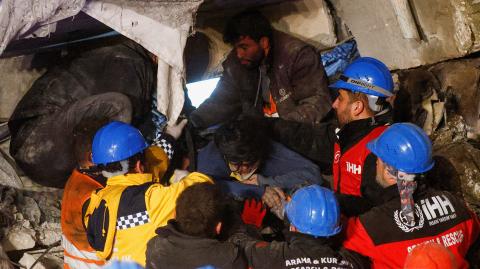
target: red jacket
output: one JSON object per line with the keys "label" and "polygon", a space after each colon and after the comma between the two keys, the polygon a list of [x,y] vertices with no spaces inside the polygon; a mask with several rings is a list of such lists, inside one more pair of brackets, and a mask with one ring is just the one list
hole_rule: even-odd
{"label": "red jacket", "polygon": [[334,146],[333,176],[334,176],[333,187],[334,191],[343,194],[358,196],[362,196],[361,188],[362,182],[362,174],[366,157],[371,153],[366,146],[368,142],[378,137],[388,126],[378,126],[368,133],[351,147],[342,152],[339,142],[337,141]]}
{"label": "red jacket", "polygon": [[479,234],[480,226],[478,217],[466,208],[463,202],[448,192],[438,191],[429,189],[416,192],[414,196],[416,212],[416,219],[415,224],[411,226],[404,222],[400,210],[400,201],[396,184],[384,190],[391,199],[381,206],[375,207],[363,215],[349,219],[344,247],[359,253],[370,258],[372,262],[372,268],[403,268],[406,257],[410,251],[420,244],[432,241],[442,244],[450,249],[456,258],[460,268],[468,268],[468,264],[464,258],[469,248],[475,241]]}

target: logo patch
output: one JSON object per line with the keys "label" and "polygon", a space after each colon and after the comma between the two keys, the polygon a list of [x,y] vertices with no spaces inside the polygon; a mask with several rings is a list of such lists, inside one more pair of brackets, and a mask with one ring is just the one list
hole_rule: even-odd
{"label": "logo patch", "polygon": [[336,151],[338,152],[335,152],[334,159],[334,163],[338,163],[340,159],[341,154],[340,151]]}
{"label": "logo patch", "polygon": [[420,207],[416,203],[415,206],[415,215],[417,220],[418,218],[418,223],[415,222],[413,225],[410,225],[407,220],[407,219],[400,210],[395,210],[394,214],[394,218],[395,222],[399,228],[405,232],[411,232],[415,230],[421,229],[424,226],[425,220],[423,213]]}

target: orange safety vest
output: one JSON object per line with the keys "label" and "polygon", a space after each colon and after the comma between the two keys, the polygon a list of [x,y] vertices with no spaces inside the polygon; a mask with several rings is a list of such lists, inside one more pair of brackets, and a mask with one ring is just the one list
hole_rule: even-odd
{"label": "orange safety vest", "polygon": [[269,103],[265,103],[263,108],[264,116],[269,117],[278,117],[278,114],[276,104],[271,94],[269,96]]}
{"label": "orange safety vest", "polygon": [[69,269],[87,269],[100,268],[105,262],[97,257],[95,250],[89,244],[83,223],[82,210],[83,205],[90,196],[92,192],[99,188],[103,188],[102,185],[90,177],[75,170],[74,170],[67,182],[64,189],[61,212],[62,242],[64,249],[64,268]]}

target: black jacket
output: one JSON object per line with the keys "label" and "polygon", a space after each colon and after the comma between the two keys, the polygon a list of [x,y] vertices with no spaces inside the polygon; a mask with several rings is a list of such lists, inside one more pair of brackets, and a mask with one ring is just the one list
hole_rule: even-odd
{"label": "black jacket", "polygon": [[268,76],[269,84],[268,88],[276,105],[279,116],[283,119],[313,124],[318,123],[327,114],[331,107],[331,98],[326,74],[319,55],[313,47],[298,39],[278,31],[274,31],[271,51],[267,59],[268,70],[262,76],[259,68],[249,69],[241,65],[234,50],[229,54],[223,64],[223,74],[214,92],[198,109],[191,114],[191,121],[196,127],[205,128],[228,120],[237,116],[242,113],[261,115],[263,106],[264,98],[260,89],[263,82]]}
{"label": "black jacket", "polygon": [[229,239],[243,248],[251,267],[257,269],[266,268],[285,269],[304,268],[368,268],[368,264],[363,264],[356,261],[355,265],[346,259],[337,251],[335,251],[331,240],[326,238],[318,238],[305,234],[289,232],[285,234],[286,242],[282,242],[274,241],[270,243],[263,241],[254,240],[244,233],[236,233]]}
{"label": "black jacket", "polygon": [[231,242],[223,242],[213,239],[195,237],[184,234],[177,230],[175,221],[170,221],[167,226],[157,229],[157,235],[148,242],[146,256],[146,268],[158,269],[162,268],[169,269],[193,269],[204,266],[210,265],[216,268],[227,269],[247,269],[247,262],[241,250]]}

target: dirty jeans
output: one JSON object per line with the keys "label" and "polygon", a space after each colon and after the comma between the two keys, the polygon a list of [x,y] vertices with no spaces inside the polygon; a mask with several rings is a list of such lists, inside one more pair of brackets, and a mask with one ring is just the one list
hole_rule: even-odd
{"label": "dirty jeans", "polygon": [[61,108],[51,114],[38,117],[25,122],[20,128],[17,134],[11,138],[10,153],[20,167],[33,181],[46,186],[63,188],[63,187],[76,164],[73,152],[73,128],[84,119],[99,118],[105,118],[130,123],[132,116],[132,106],[129,98],[124,94],[113,92],[109,92],[101,94],[90,96],[82,100],[77,101]]}

